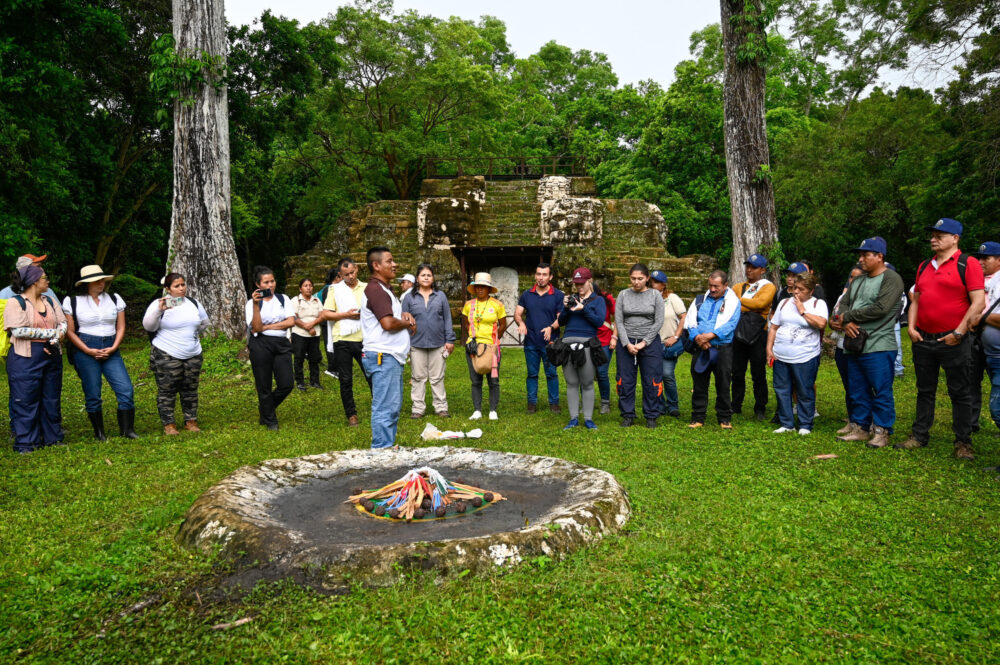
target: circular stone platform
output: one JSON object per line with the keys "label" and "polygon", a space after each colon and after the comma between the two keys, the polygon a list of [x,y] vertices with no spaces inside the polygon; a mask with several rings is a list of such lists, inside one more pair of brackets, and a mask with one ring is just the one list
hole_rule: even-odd
{"label": "circular stone platform", "polygon": [[[622,527],[631,515],[627,493],[608,472],[560,459],[447,446],[390,450],[353,450],[289,459],[270,460],[253,467],[242,467],[205,492],[190,508],[176,538],[184,546],[206,552],[216,551],[243,569],[267,569],[266,578],[287,577],[329,590],[341,590],[355,583],[378,587],[394,583],[412,569],[435,570],[446,575],[504,570],[542,555],[557,559]],[[442,520],[402,522],[374,519],[344,501],[356,487],[376,488],[401,477],[409,468],[432,466],[447,478],[498,491],[507,498],[473,513]]]}

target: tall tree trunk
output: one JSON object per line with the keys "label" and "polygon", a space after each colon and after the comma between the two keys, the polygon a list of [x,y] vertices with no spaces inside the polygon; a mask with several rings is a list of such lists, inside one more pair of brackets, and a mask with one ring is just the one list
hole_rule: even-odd
{"label": "tall tree trunk", "polygon": [[769,156],[765,120],[765,73],[762,50],[766,39],[765,29],[760,20],[763,0],[721,0],[721,18],[724,54],[724,131],[728,184],[731,206],[733,250],[729,270],[732,283],[743,277],[743,261],[763,246],[776,244],[778,238],[773,192],[769,169]]}
{"label": "tall tree trunk", "polygon": [[[241,277],[231,226],[229,143],[227,90],[218,80],[219,71],[204,71],[208,84],[198,83],[188,92],[193,103],[176,102],[174,109],[174,183],[172,221],[166,270],[184,274],[193,296],[203,304],[209,316],[211,329],[235,339],[245,331],[244,309],[247,293]],[[189,58],[205,54],[225,59],[226,39],[223,0],[173,0],[173,32],[178,53]]]}

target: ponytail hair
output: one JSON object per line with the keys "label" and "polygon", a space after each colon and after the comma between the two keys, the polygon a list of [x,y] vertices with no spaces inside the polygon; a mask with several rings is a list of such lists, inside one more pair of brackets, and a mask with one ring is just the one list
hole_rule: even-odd
{"label": "ponytail hair", "polygon": [[273,275],[274,271],[270,268],[262,265],[258,265],[253,268],[253,282],[255,286],[258,285],[263,277],[269,274]]}
{"label": "ponytail hair", "polygon": [[10,276],[10,281],[12,289],[14,293],[19,294],[23,293],[24,289],[22,277],[19,270],[15,269]]}
{"label": "ponytail hair", "polygon": [[167,274],[164,278],[163,283],[164,288],[168,290],[174,282],[180,279],[185,279],[183,275],[175,272],[172,272]]}

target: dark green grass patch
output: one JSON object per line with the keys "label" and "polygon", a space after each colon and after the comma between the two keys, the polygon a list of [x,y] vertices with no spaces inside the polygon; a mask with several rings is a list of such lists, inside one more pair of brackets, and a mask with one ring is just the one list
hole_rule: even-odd
{"label": "dark green grass patch", "polygon": [[[504,354],[500,422],[480,421],[483,447],[566,458],[612,471],[629,491],[635,513],[623,533],[558,563],[541,557],[502,577],[441,580],[423,573],[396,587],[328,597],[284,583],[264,584],[236,601],[211,591],[221,572],[212,558],[180,549],[172,539],[186,509],[201,492],[238,467],[266,459],[369,446],[367,388],[355,372],[362,428],[346,428],[336,382],[324,376],[325,391],[294,392],[279,410],[282,430],[273,434],[258,426],[250,369],[232,358],[236,347],[209,342],[201,396],[201,435],[161,436],[147,351],[134,345],[125,358],[137,387],[139,441],[91,441],[77,376],[67,367],[63,403],[69,446],[18,457],[6,447],[0,461],[0,662],[197,662],[230,663],[553,662],[996,662],[1000,598],[997,547],[1000,485],[983,467],[999,464],[996,426],[986,423],[976,439],[977,461],[964,464],[951,459],[950,406],[942,387],[931,447],[916,451],[871,450],[833,440],[844,413],[842,388],[832,361],[820,366],[818,423],[812,436],[772,435],[773,425],[738,416],[730,433],[710,423],[696,432],[669,418],[657,430],[619,428],[617,416],[597,416],[599,431],[562,430],[567,414],[524,414],[524,361],[520,350]],[[452,419],[438,426],[470,429],[471,404],[465,360],[457,353],[449,363],[447,383]],[[897,384],[898,438],[904,436],[914,413],[912,373]],[[410,421],[407,389],[399,442],[417,447],[425,420]],[[690,380],[686,358],[677,368],[683,411],[688,416]],[[109,427],[114,423],[114,397],[105,389],[105,409]],[[226,629],[211,628],[249,617],[252,621]],[[837,460],[811,460],[821,453],[835,453]]]}

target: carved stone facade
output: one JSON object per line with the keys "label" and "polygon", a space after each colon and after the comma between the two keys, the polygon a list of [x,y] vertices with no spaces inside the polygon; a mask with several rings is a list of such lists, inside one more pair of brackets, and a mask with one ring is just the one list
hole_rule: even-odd
{"label": "carved stone facade", "polygon": [[669,232],[658,208],[642,200],[598,199],[593,178],[553,176],[532,180],[487,181],[481,176],[423,180],[419,201],[378,201],[343,216],[335,230],[308,253],[289,259],[287,284],[296,284],[301,277],[322,278],[341,255],[356,259],[365,279],[364,256],[368,246],[388,245],[402,272],[412,272],[420,262],[434,265],[437,284],[448,294],[456,314],[467,297],[464,287],[475,272],[509,267],[518,273],[518,291],[531,287],[535,266],[541,261],[552,263],[558,287],[568,289],[570,272],[577,266],[589,266],[602,289],[614,293],[629,286],[628,269],[636,261],[667,272],[672,288],[687,300],[704,289],[706,275],[715,265],[708,256],[671,257],[665,248]]}

